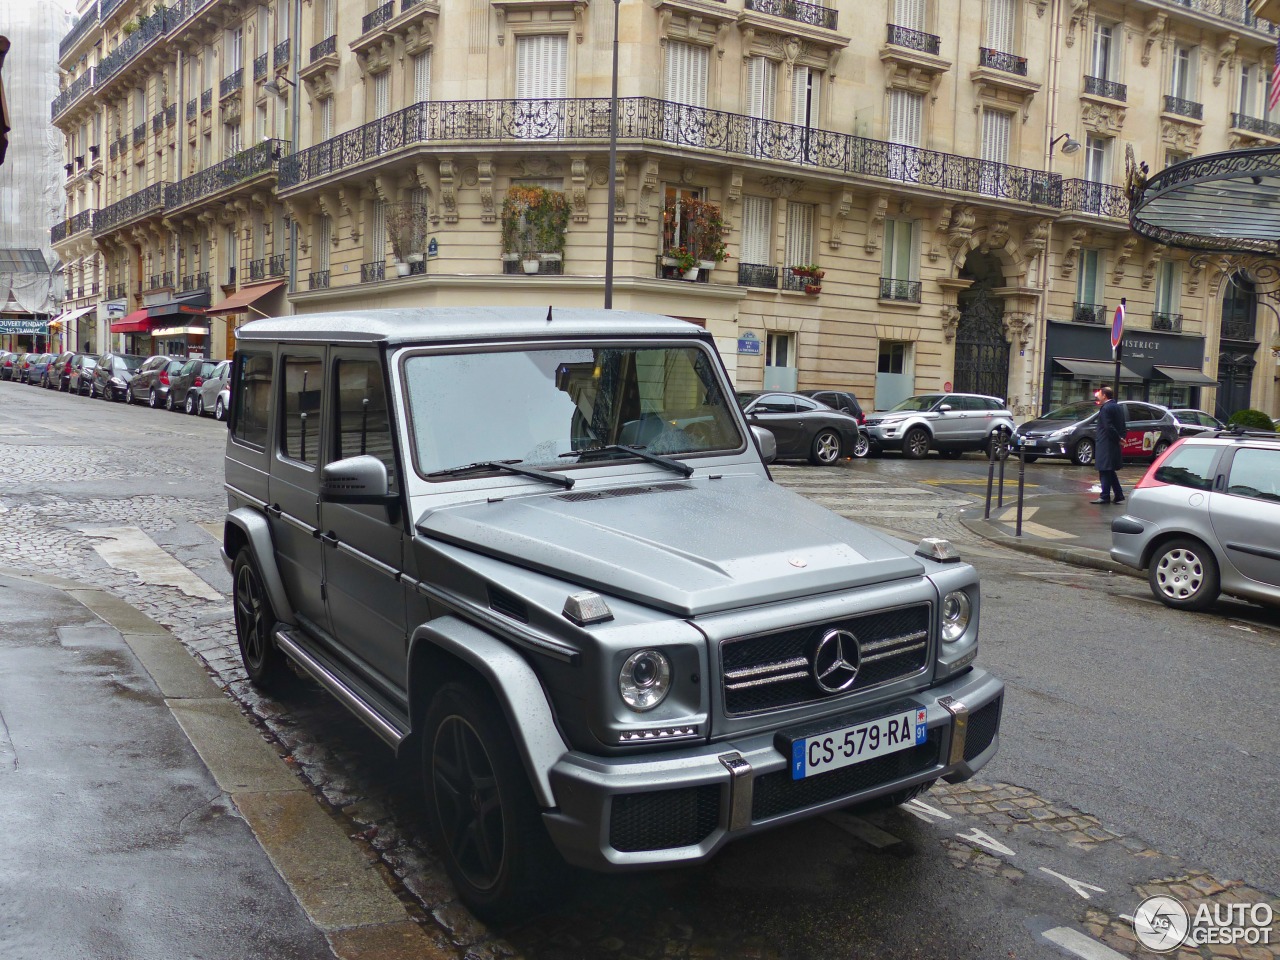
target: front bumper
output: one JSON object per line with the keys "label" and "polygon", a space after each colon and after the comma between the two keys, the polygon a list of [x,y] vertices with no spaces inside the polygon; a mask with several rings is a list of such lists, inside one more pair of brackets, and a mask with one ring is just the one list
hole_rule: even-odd
{"label": "front bumper", "polygon": [[1068,458],[1071,456],[1065,441],[1051,440],[1041,437],[1023,437],[1015,434],[1011,448],[1011,453],[1023,453],[1031,456]]}
{"label": "front bumper", "polygon": [[901,448],[903,439],[904,431],[901,424],[864,424],[863,429],[873,447],[877,449],[897,450]]}
{"label": "front bumper", "polygon": [[923,745],[799,781],[790,779],[789,758],[778,749],[772,732],[647,757],[605,758],[571,751],[552,768],[549,776],[558,807],[544,814],[544,821],[561,854],[572,864],[605,872],[704,861],[730,840],[847,805],[864,802],[937,778],[956,783],[970,778],[996,754],[1004,688],[1003,682],[982,669],[974,669],[964,675],[908,698],[927,709],[928,740]]}

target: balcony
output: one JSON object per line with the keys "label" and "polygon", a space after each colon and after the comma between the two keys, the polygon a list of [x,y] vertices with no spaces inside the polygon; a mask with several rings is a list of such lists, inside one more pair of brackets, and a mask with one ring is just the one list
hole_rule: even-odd
{"label": "balcony", "polygon": [[209,287],[209,279],[210,275],[208,271],[190,274],[182,277],[180,283],[180,291],[184,293],[189,293],[201,290],[207,290]]}
{"label": "balcony", "polygon": [[151,121],[152,133],[158,135],[164,128],[164,111],[162,110],[152,117]]}
{"label": "balcony", "polygon": [[769,289],[778,289],[779,272],[777,266],[739,262],[738,269],[738,285],[742,286]]}
{"label": "balcony", "polygon": [[167,28],[167,17],[177,22],[177,11],[160,9],[142,20],[140,26],[120,43],[116,49],[103,58],[97,68],[98,83],[104,86],[164,34]]}
{"label": "balcony", "polygon": [[253,77],[255,82],[265,81],[268,71],[268,54],[264,53],[255,58],[253,62]]}
{"label": "balcony", "polygon": [[1122,102],[1127,101],[1127,85],[1118,82],[1087,75],[1084,79],[1084,94],[1100,97]]}
{"label": "balcony", "polygon": [[[563,261],[559,259],[544,259],[540,258],[537,262],[537,267],[532,275],[563,275]],[[503,258],[503,275],[527,275],[531,273],[525,269],[522,260]],[[409,276],[425,274],[426,270],[425,261],[413,261],[409,263],[410,269]]]}
{"label": "balcony", "polygon": [[376,261],[361,264],[361,283],[365,283],[382,281],[385,277],[385,261]]}
{"label": "balcony", "polygon": [[1124,190],[1120,187],[1087,180],[1071,179],[1062,181],[1062,200],[1061,207],[1064,212],[1074,212],[1091,214],[1099,216],[1128,220],[1129,210],[1129,202]]}
{"label": "balcony", "polygon": [[1072,320],[1077,323],[1081,323],[1093,325],[1108,325],[1106,305],[1080,302],[1074,302],[1072,309]]}
{"label": "balcony", "polygon": [[1153,311],[1151,327],[1152,331],[1164,331],[1178,333],[1182,331],[1183,316],[1179,314],[1159,311]]}
{"label": "balcony", "polygon": [[1164,112],[1200,121],[1203,119],[1203,104],[1170,95],[1164,95]]}
{"label": "balcony", "polygon": [[313,290],[322,289],[326,289],[329,287],[330,271],[327,269],[323,270],[310,272],[308,276],[309,289]]}
{"label": "balcony", "polygon": [[[679,267],[674,259],[658,255],[656,259],[656,278],[668,280],[678,280],[687,282],[708,283],[710,271],[695,267],[685,271]],[[515,266],[520,268],[520,263],[515,260]]]}
{"label": "balcony", "polygon": [[52,101],[51,108],[51,119],[55,121],[82,97],[94,88],[96,80],[95,68],[90,67],[82,76],[78,78]]}
{"label": "balcony", "polygon": [[893,24],[889,24],[887,42],[890,44],[934,56],[940,56],[940,37]]}
{"label": "balcony", "polygon": [[166,182],[157,182],[99,211],[93,218],[92,229],[95,237],[104,235],[129,222],[163,210],[165,191],[170,185]]}
{"label": "balcony", "polygon": [[172,126],[176,124],[177,118],[177,102],[168,105],[164,111],[164,117],[166,126]]}
{"label": "balcony", "polygon": [[1280,36],[1280,32],[1275,25],[1265,20],[1259,20],[1249,9],[1251,5],[1247,0],[1160,0],[1149,5],[1169,8],[1179,11],[1191,11],[1205,17],[1236,25],[1244,26],[1265,34],[1274,39]]}
{"label": "balcony", "polygon": [[392,0],[388,1],[363,17],[361,22],[362,34],[367,34],[392,19],[395,9],[395,4]]}
{"label": "balcony", "polygon": [[286,39],[275,46],[273,53],[273,69],[278,71],[287,67],[289,63],[290,51],[290,41]]}
{"label": "balcony", "polygon": [[99,6],[96,2],[85,13],[62,39],[59,45],[59,60],[63,59],[74,50],[79,42],[99,25]]}
{"label": "balcony", "polygon": [[223,161],[169,186],[165,193],[165,209],[175,210],[208,198],[246,182],[276,171],[277,165],[289,148],[289,142],[280,140],[266,140]]}
{"label": "balcony", "polygon": [[1250,343],[1258,343],[1256,320],[1249,318],[1229,318],[1222,320],[1220,332],[1220,338],[1239,342]]}
{"label": "balcony", "polygon": [[187,121],[191,122],[196,120],[198,113],[198,98],[194,97],[187,101],[185,111],[185,116]]}
{"label": "balcony", "polygon": [[106,298],[110,300],[115,300],[127,298],[128,293],[128,287],[127,282],[122,282],[115,284],[111,284],[106,287]]}
{"label": "balcony", "polygon": [[[682,150],[697,149],[712,155],[750,158],[867,179],[908,184],[951,194],[970,194],[1055,207],[1061,206],[1062,178],[1056,174],[863,138],[845,133],[806,127],[648,98],[622,98],[618,108],[618,142],[637,151],[658,143]],[[388,157],[412,152],[411,148],[483,142],[489,147],[505,143],[526,148],[539,143],[608,144],[610,107],[609,98],[546,100],[430,101],[417,103],[280,160],[279,187],[283,192],[386,161]]]}
{"label": "balcony", "polygon": [[93,210],[86,210],[56,224],[51,228],[50,235],[51,245],[55,245],[83,231],[91,229],[92,224]]}
{"label": "balcony", "polygon": [[219,94],[220,100],[225,99],[242,89],[244,84],[244,70],[242,66],[226,76],[220,81],[219,88]]}
{"label": "balcony", "polygon": [[148,279],[147,287],[149,291],[166,290],[172,290],[174,286],[174,275],[172,271],[167,271],[160,273],[151,275]]}
{"label": "balcony", "polygon": [[200,99],[200,108],[202,113],[211,113],[213,102],[213,90],[211,88],[202,92]]}
{"label": "balcony", "polygon": [[327,56],[336,56],[337,52],[336,46],[337,38],[336,34],[325,39],[311,47],[309,53],[309,63],[313,63]]}
{"label": "balcony", "polygon": [[250,282],[266,279],[267,259],[261,258],[250,261],[248,273]]}
{"label": "balcony", "polygon": [[1272,138],[1280,139],[1280,123],[1257,118],[1244,114],[1232,112],[1231,117],[1231,127],[1235,129]]}
{"label": "balcony", "polygon": [[143,145],[146,139],[146,122],[137,124],[133,129],[132,134],[132,143],[135,147]]}
{"label": "balcony", "polygon": [[838,11],[830,8],[797,0],[745,0],[744,9],[774,16],[800,23],[831,30],[837,29]]}
{"label": "balcony", "polygon": [[286,274],[286,257],[283,253],[270,257],[267,264],[267,276],[271,277],[282,276]]}
{"label": "balcony", "polygon": [[992,69],[1022,77],[1026,77],[1028,73],[1027,62],[1026,58],[984,47],[980,47],[978,62],[980,68]]}
{"label": "balcony", "polygon": [[879,299],[917,304],[921,303],[922,293],[922,283],[918,281],[881,277],[879,283]]}

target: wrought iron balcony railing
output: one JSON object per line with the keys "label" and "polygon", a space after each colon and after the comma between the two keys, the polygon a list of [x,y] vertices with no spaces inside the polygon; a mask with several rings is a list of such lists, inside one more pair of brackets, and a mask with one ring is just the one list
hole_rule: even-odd
{"label": "wrought iron balcony railing", "polygon": [[1248,318],[1241,319],[1227,318],[1222,321],[1220,332],[1220,338],[1243,342],[1257,342],[1257,327],[1256,320]]}
{"label": "wrought iron balcony railing", "polygon": [[1203,120],[1203,104],[1170,95],[1164,95],[1164,111],[1170,113],[1198,120]]}
{"label": "wrought iron balcony railing", "polygon": [[151,15],[141,20],[139,26],[121,42],[117,48],[102,59],[97,68],[97,75],[99,86],[105,84],[165,33],[167,11],[162,8],[157,10]]}
{"label": "wrought iron balcony railing", "polygon": [[287,66],[289,62],[290,52],[290,40],[286,39],[276,45],[273,52],[273,68],[278,70]]}
{"label": "wrought iron balcony railing", "polygon": [[309,288],[313,290],[320,289],[325,289],[329,288],[330,271],[326,269],[327,270],[311,271],[308,276],[308,280]]}
{"label": "wrought iron balcony railing", "polygon": [[148,282],[148,290],[168,289],[172,289],[174,285],[174,275],[172,271],[166,271],[161,273],[150,275]]}
{"label": "wrought iron balcony railing", "polygon": [[198,114],[198,98],[194,97],[187,101],[185,111],[185,116],[187,121],[194,121]]}
{"label": "wrought iron balcony railing", "polygon": [[280,140],[266,140],[223,161],[169,186],[165,194],[166,209],[177,209],[213,195],[243,182],[274,171],[277,164],[289,149],[289,142]]}
{"label": "wrought iron balcony railing", "polygon": [[54,245],[85,230],[91,229],[93,214],[93,210],[85,210],[54,225],[51,229],[50,240]]}
{"label": "wrought iron balcony railing", "polygon": [[90,67],[82,76],[78,78],[52,101],[51,108],[51,119],[55,120],[95,86],[95,68]]}
{"label": "wrought iron balcony railing", "polygon": [[770,289],[778,289],[779,270],[776,266],[750,263],[739,262],[738,269],[738,285],[743,286]]}
{"label": "wrought iron balcony railing", "polygon": [[394,14],[395,6],[393,0],[389,0],[362,18],[362,34],[368,33],[390,20]]}
{"label": "wrought iron balcony railing", "polygon": [[77,44],[82,39],[100,23],[99,14],[99,5],[95,2],[80,18],[67,34],[61,40],[59,46],[59,59],[64,58]]}
{"label": "wrought iron balcony railing", "polygon": [[1180,333],[1182,329],[1183,316],[1176,313],[1153,311],[1151,329],[1158,331],[1164,331]]}
{"label": "wrought iron balcony railing", "polygon": [[265,258],[262,258],[249,261],[249,279],[253,281],[265,279],[267,262]]}
{"label": "wrought iron balcony railing", "polygon": [[195,273],[182,276],[180,286],[181,292],[191,292],[208,288],[210,275],[208,271]]}
{"label": "wrought iron balcony railing", "polygon": [[264,53],[255,58],[253,62],[253,73],[254,81],[256,82],[265,80],[268,72],[268,54]]}
{"label": "wrought iron balcony railing", "polygon": [[267,268],[268,276],[283,276],[286,272],[286,257],[283,253],[269,257]]}
{"label": "wrought iron balcony railing", "polygon": [[1086,302],[1073,302],[1072,317],[1073,322],[1097,325],[1104,325],[1108,323],[1105,304],[1084,303]]}
{"label": "wrought iron balcony railing", "polygon": [[133,128],[132,135],[132,145],[138,146],[144,143],[146,139],[146,121],[138,124]]}
{"label": "wrought iron balcony railing", "polygon": [[123,156],[127,151],[129,147],[129,137],[126,135],[121,135],[114,143],[114,145],[116,152],[119,156]]}
{"label": "wrought iron balcony railing", "polygon": [[1257,118],[1244,114],[1233,112],[1231,116],[1231,124],[1233,128],[1280,139],[1280,123]]}
{"label": "wrought iron balcony railing", "polygon": [[1062,181],[1062,200],[1061,207],[1064,212],[1079,212],[1127,220],[1129,213],[1129,202],[1125,191],[1120,187],[1082,179],[1070,179]]}
{"label": "wrought iron balcony railing", "polygon": [[1084,93],[1091,95],[1105,97],[1113,100],[1122,101],[1127,101],[1127,86],[1122,83],[1097,77],[1085,76],[1084,81]]}
{"label": "wrought iron balcony railing", "polygon": [[177,123],[177,103],[175,102],[168,105],[164,111],[164,117],[166,126],[171,126]]}
{"label": "wrought iron balcony railing", "polygon": [[114,284],[109,284],[106,288],[106,298],[110,300],[121,299],[127,297],[127,281]]}
{"label": "wrought iron balcony railing", "polygon": [[889,300],[913,303],[920,303],[922,294],[922,281],[905,280],[881,277],[879,298],[883,300]]}
{"label": "wrought iron balcony railing", "polygon": [[827,7],[795,0],[745,0],[744,9],[780,17],[797,22],[828,29],[835,30],[837,25],[838,11]]}
{"label": "wrought iron balcony railing", "polygon": [[[537,268],[532,275],[563,275],[563,260],[555,260],[539,259]],[[525,270],[522,261],[518,259],[513,260],[504,258],[502,262],[504,275],[528,275],[529,271]],[[426,274],[426,266],[425,261],[414,261],[409,264],[410,269],[409,276]]]}
{"label": "wrought iron balcony railing", "polygon": [[376,261],[361,264],[361,283],[382,281],[385,277],[385,261]]}
{"label": "wrought iron balcony railing", "polygon": [[336,45],[337,39],[336,34],[327,38],[312,46],[309,52],[309,63],[313,63],[318,60],[326,56],[336,55]]}
{"label": "wrought iron balcony railing", "polygon": [[[863,138],[850,134],[766,120],[650,98],[622,98],[618,106],[618,141],[647,142],[811,167],[851,175],[918,185],[952,193],[961,192],[1057,207],[1062,203],[1062,177],[1046,172]],[[611,104],[608,98],[588,99],[457,101],[422,101],[286,157],[280,163],[279,184],[282,191],[369,164],[408,148],[448,141],[481,141],[517,144],[589,140],[608,142]]]}
{"label": "wrought iron balcony railing", "polygon": [[212,111],[213,99],[213,91],[211,87],[201,93],[200,101],[201,113],[208,113]]}
{"label": "wrought iron balcony railing", "polygon": [[1260,20],[1249,10],[1250,4],[1249,0],[1163,0],[1170,6],[1193,11],[1232,23],[1243,25],[1275,37],[1280,34],[1275,24],[1265,20]]}
{"label": "wrought iron balcony railing", "polygon": [[425,0],[401,0],[400,9],[401,13],[406,13],[411,9],[424,1]]}
{"label": "wrought iron balcony railing", "polygon": [[221,79],[219,86],[219,94],[220,98],[225,98],[229,96],[233,93],[243,88],[244,82],[244,71],[242,66]]}
{"label": "wrought iron balcony railing", "polygon": [[1027,62],[1026,58],[985,47],[980,47],[979,54],[979,66],[997,70],[1025,77],[1028,73]]}
{"label": "wrought iron balcony railing", "polygon": [[893,45],[937,56],[940,52],[940,37],[893,24],[889,24],[887,42]]}
{"label": "wrought iron balcony railing", "polygon": [[793,267],[784,267],[781,271],[781,289],[788,291],[804,292],[807,286],[820,285],[821,280],[807,274],[796,273]]}
{"label": "wrought iron balcony railing", "polygon": [[157,135],[164,129],[164,111],[162,110],[153,116],[151,120],[152,132]]}
{"label": "wrought iron balcony railing", "polygon": [[166,188],[171,185],[166,182],[157,182],[97,212],[92,221],[92,228],[95,236],[100,236],[125,223],[163,209]]}

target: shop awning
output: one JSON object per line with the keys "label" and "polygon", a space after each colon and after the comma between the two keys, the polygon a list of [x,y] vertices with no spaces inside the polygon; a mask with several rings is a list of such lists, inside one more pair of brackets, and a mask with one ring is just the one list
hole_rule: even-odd
{"label": "shop awning", "polygon": [[148,309],[143,308],[128,314],[122,318],[111,323],[111,333],[136,333],[149,331],[151,323]]}
{"label": "shop awning", "polygon": [[1184,367],[1155,365],[1154,370],[1170,380],[1182,384],[1196,386],[1217,386],[1218,382],[1197,369]]}
{"label": "shop awning", "polygon": [[[1115,363],[1111,361],[1089,360],[1054,358],[1054,363],[1065,369],[1074,376],[1093,380],[1110,381],[1114,379],[1116,367]],[[1122,364],[1120,368],[1120,380],[1127,382],[1142,382],[1143,378]]]}
{"label": "shop awning", "polygon": [[218,315],[242,312],[249,308],[254,303],[282,287],[287,281],[280,280],[243,287],[216,306],[206,309],[206,313],[212,315]]}
{"label": "shop awning", "polygon": [[69,322],[73,321],[86,314],[97,309],[97,304],[74,309],[66,312],[56,317],[49,322],[49,329],[54,330],[59,329]]}
{"label": "shop awning", "polygon": [[151,330],[151,334],[153,338],[162,338],[184,336],[192,335],[197,336],[208,336],[210,332],[209,328],[204,326],[175,326],[171,327],[156,328]]}

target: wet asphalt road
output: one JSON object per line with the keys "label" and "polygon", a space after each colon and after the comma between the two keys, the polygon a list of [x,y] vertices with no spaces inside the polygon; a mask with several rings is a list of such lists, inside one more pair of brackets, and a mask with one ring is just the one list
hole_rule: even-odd
{"label": "wet asphalt road", "polygon": [[[975,501],[987,467],[976,457],[913,463],[890,457],[823,470],[783,467],[778,481],[802,489],[815,483],[855,512],[900,502],[898,513],[874,518],[915,538],[930,532],[952,537],[984,576],[982,662],[1009,683],[1000,753],[972,790],[937,790],[923,798],[929,809],[881,811],[850,822],[821,818],[732,845],[707,866],[658,874],[588,878],[566,894],[559,907],[529,925],[488,932],[459,914],[421,833],[411,769],[396,765],[377,740],[315,688],[304,688],[282,703],[255,696],[229,653],[229,609],[224,601],[193,601],[106,565],[78,528],[93,524],[135,525],[225,597],[231,588],[212,539],[198,524],[221,519],[221,425],[206,420],[73,398],[0,383],[0,506],[6,509],[0,564],[47,566],[112,590],[171,626],[292,753],[301,772],[401,877],[413,912],[455,944],[459,955],[498,956],[513,950],[532,958],[656,957],[1068,957],[1044,933],[1063,926],[1090,933],[1133,957],[1117,934],[1149,885],[1158,878],[1211,876],[1264,889],[1275,899],[1280,848],[1272,811],[1280,766],[1280,714],[1274,693],[1280,678],[1280,617],[1225,603],[1207,614],[1180,614],[1153,603],[1142,581],[1072,568],[986,545],[954,521],[955,500]],[[1084,491],[1097,475],[1067,465],[1037,464],[1037,483],[1046,488]]]}

